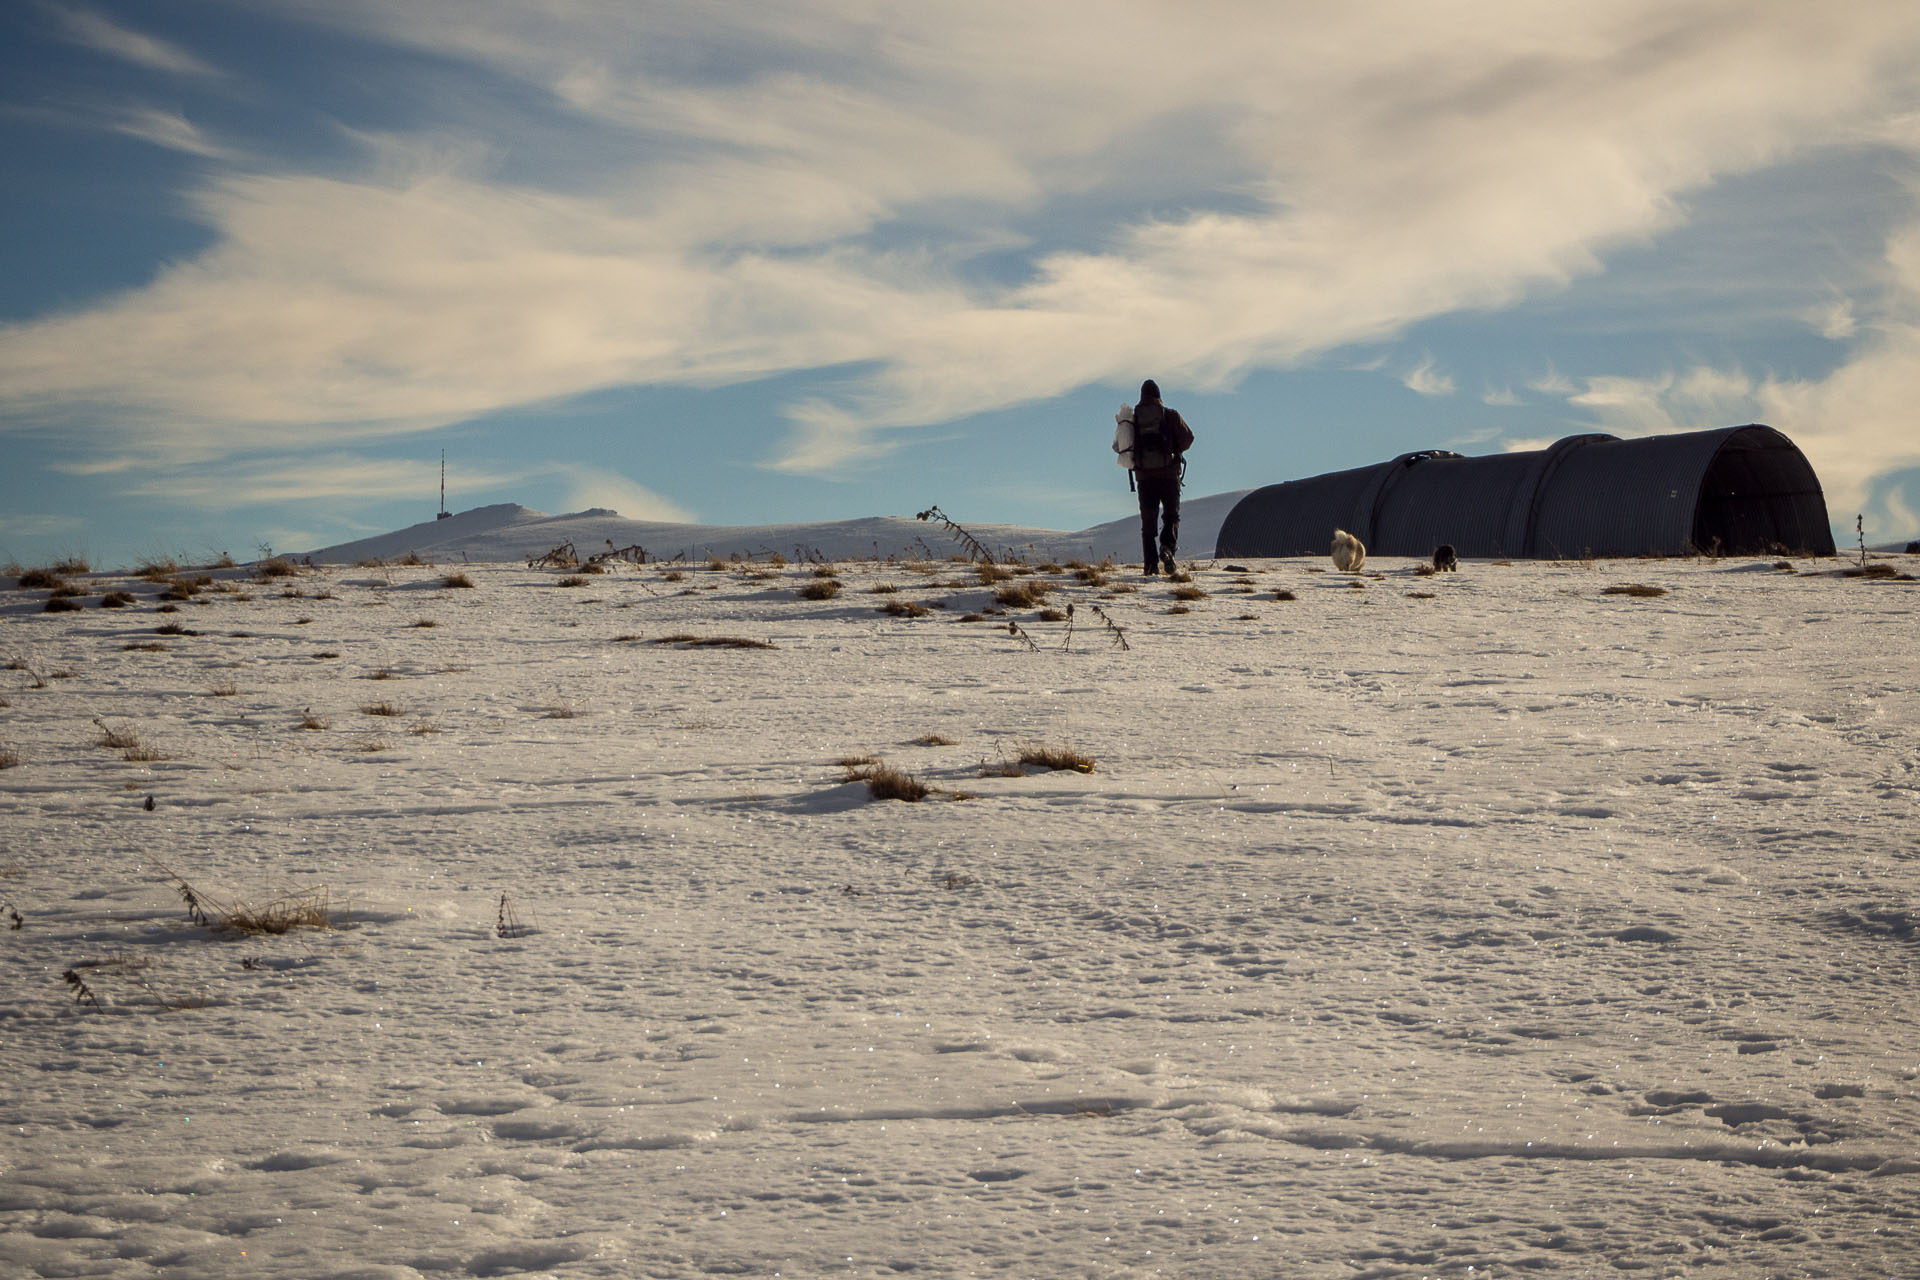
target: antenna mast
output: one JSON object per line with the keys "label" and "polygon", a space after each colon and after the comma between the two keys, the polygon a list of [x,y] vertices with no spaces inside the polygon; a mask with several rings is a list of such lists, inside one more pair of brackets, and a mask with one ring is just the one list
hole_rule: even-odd
{"label": "antenna mast", "polygon": [[440,504],[436,520],[450,518],[450,513],[446,510],[445,497],[445,452],[444,447],[441,451],[440,470]]}

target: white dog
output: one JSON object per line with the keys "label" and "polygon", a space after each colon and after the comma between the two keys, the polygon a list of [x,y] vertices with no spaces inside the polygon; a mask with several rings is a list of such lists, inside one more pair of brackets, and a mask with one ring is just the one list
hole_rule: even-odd
{"label": "white dog", "polygon": [[1357,538],[1343,530],[1336,529],[1332,540],[1331,553],[1335,567],[1344,572],[1357,572],[1364,566],[1366,551],[1364,544]]}

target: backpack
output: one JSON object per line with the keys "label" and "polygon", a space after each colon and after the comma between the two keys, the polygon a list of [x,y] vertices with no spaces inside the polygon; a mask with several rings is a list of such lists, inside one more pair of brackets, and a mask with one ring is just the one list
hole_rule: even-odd
{"label": "backpack", "polygon": [[1133,422],[1134,410],[1132,405],[1123,405],[1115,415],[1116,425],[1113,447],[1118,465],[1130,471],[1134,468],[1134,441]]}
{"label": "backpack", "polygon": [[1132,468],[1137,471],[1155,471],[1182,464],[1185,451],[1193,444],[1193,434],[1178,414],[1158,403],[1141,405],[1135,410],[1131,443]]}

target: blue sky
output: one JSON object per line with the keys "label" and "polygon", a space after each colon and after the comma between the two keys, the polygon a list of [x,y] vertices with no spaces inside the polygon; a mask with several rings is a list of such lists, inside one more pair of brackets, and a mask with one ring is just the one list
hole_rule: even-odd
{"label": "blue sky", "polygon": [[1433,447],[1488,453],[1595,429],[1630,435],[1766,421],[1812,458],[1845,543],[1859,511],[1874,542],[1920,533],[1920,5],[1660,0],[1295,3],[601,3],[596,0],[170,0],[86,4],[23,0],[0,11],[0,552],[26,564],[73,552],[100,562],[323,546],[431,518],[444,448],[451,510],[498,502],[725,524],[904,514],[936,502],[954,518],[1074,529],[1126,514],[1131,498],[1108,450],[1112,411],[1152,375],[1197,429],[1189,493],[1245,488]]}

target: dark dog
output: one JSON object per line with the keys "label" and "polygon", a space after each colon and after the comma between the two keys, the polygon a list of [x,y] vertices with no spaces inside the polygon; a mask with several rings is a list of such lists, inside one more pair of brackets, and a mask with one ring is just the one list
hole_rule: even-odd
{"label": "dark dog", "polygon": [[1451,544],[1443,544],[1434,551],[1432,564],[1435,571],[1457,571],[1458,561],[1455,549]]}

